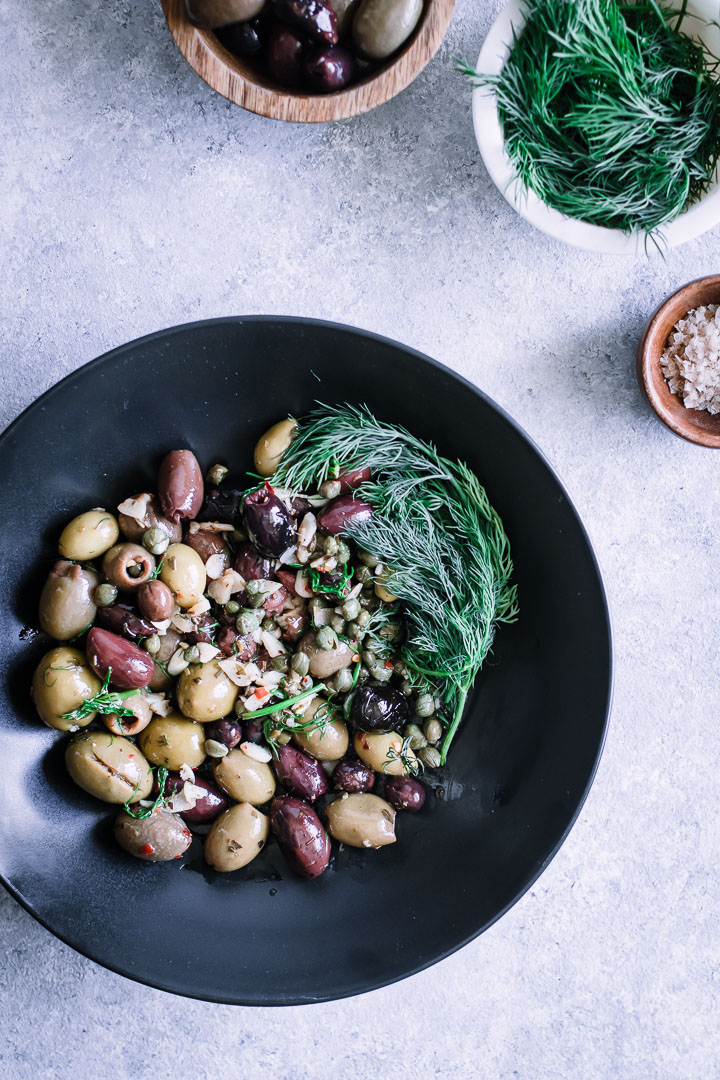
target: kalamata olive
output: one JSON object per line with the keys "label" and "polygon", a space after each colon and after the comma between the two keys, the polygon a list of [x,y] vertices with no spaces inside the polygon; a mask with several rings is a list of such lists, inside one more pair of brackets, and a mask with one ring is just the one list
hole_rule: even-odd
{"label": "kalamata olive", "polygon": [[228,808],[229,802],[225,795],[215,786],[199,776],[194,776],[193,785],[202,788],[205,794],[197,800],[194,807],[186,811],[182,811],[180,816],[186,821],[195,824],[204,824],[209,823]]}
{"label": "kalamata olive", "polygon": [[235,651],[234,646],[237,639],[241,636],[234,626],[224,626],[218,633],[216,639],[217,646],[226,657],[232,656]]}
{"label": "kalamata olive", "polygon": [[141,617],[135,608],[130,605],[122,603],[116,603],[98,609],[96,617],[96,625],[115,634],[134,640],[148,637],[157,632],[156,628],[148,620]]}
{"label": "kalamata olive", "polygon": [[244,542],[236,549],[233,561],[233,567],[246,581],[253,580],[270,580],[274,577],[271,560],[263,556],[251,542]]}
{"label": "kalamata olive", "polygon": [[252,19],[260,12],[266,0],[186,0],[186,6],[189,18],[195,25],[208,29],[214,29],[224,27],[237,22]]}
{"label": "kalamata olive", "polygon": [[174,599],[172,593],[165,583],[159,580],[153,580],[145,583],[138,589],[137,598],[138,605],[143,616],[147,619],[153,621],[163,621],[168,619],[172,616],[174,609]]}
{"label": "kalamata olive", "polygon": [[195,516],[199,522],[215,521],[232,525],[240,529],[243,523],[243,504],[245,496],[245,491],[226,487],[218,487],[207,491],[200,512]]}
{"label": "kalamata olive", "polygon": [[187,531],[183,542],[194,550],[205,564],[211,556],[219,554],[224,556],[223,570],[230,562],[230,552],[224,538],[224,534],[207,530],[200,529],[194,532]]}
{"label": "kalamata olive", "polygon": [[244,802],[231,807],[214,822],[205,841],[204,854],[206,860],[216,871],[229,872],[242,868],[254,859],[266,844],[269,831],[268,818],[249,803]]}
{"label": "kalamata olive", "polygon": [[211,643],[216,627],[216,621],[210,613],[206,613],[197,618],[196,624],[197,629],[189,632],[185,635],[186,640],[194,644],[205,643]]}
{"label": "kalamata olive", "polygon": [[42,590],[39,606],[39,621],[42,630],[58,641],[69,640],[85,630],[95,619],[97,608],[93,600],[93,590],[100,580],[96,573],[75,563],[64,560],[56,563],[50,573]]}
{"label": "kalamata olive", "polygon": [[111,685],[120,689],[139,689],[148,685],[154,672],[154,661],[148,654],[129,641],[117,635],[98,627],[92,627],[86,638],[86,654],[91,667],[100,678],[104,679],[111,668]]}
{"label": "kalamata olive", "polygon": [[373,788],[375,781],[375,774],[372,768],[360,761],[352,760],[341,760],[336,766],[332,774],[332,781],[335,788],[350,793],[367,792]]}
{"label": "kalamata olive", "polygon": [[318,761],[307,753],[288,744],[277,746],[277,755],[272,764],[278,779],[288,792],[311,803],[328,791],[327,775]]}
{"label": "kalamata olive", "polygon": [[318,528],[325,533],[332,535],[339,535],[344,533],[352,523],[361,524],[369,521],[373,514],[372,507],[367,503],[349,494],[339,496],[327,504],[319,513],[317,519]]}
{"label": "kalamata olive", "polygon": [[293,596],[297,596],[296,587],[296,571],[281,568],[276,571],[276,577],[283,585],[287,593]]}
{"label": "kalamata olive", "polygon": [[256,470],[262,476],[268,477],[273,475],[296,433],[297,423],[294,419],[288,418],[275,424],[262,435],[255,446],[254,455],[254,462]]}
{"label": "kalamata olive", "polygon": [[385,797],[396,810],[403,811],[416,812],[422,809],[426,798],[425,791],[421,783],[409,777],[398,776],[394,777],[388,777],[385,783]]}
{"label": "kalamata olive", "polygon": [[243,739],[243,730],[239,722],[231,718],[227,717],[205,726],[205,735],[206,739],[215,741],[231,749],[237,746]]}
{"label": "kalamata olive", "polygon": [[302,612],[290,612],[284,618],[284,624],[282,632],[282,637],[291,642],[297,641],[300,636],[304,633],[307,625],[307,615]]}
{"label": "kalamata olive", "polygon": [[364,56],[376,60],[385,59],[397,50],[409,37],[415,28],[422,14],[424,0],[362,0],[352,24],[352,31],[355,44]]}
{"label": "kalamata olive", "polygon": [[382,731],[386,732],[403,726],[410,721],[410,713],[405,695],[400,691],[389,686],[375,686],[365,685],[356,691],[352,704],[350,713],[351,719],[357,728],[367,732]]}
{"label": "kalamata olive", "polygon": [[324,872],[328,865],[331,852],[330,840],[319,818],[310,805],[295,797],[282,797],[273,800],[270,810],[270,823],[279,846],[285,858],[291,867],[299,876],[310,879],[317,877]]}
{"label": "kalamata olive", "polygon": [[276,614],[282,611],[288,598],[288,594],[284,587],[281,587],[265,599],[263,606],[263,610],[269,614]]}
{"label": "kalamata olive", "polygon": [[65,732],[72,727],[87,726],[95,717],[96,713],[92,712],[82,719],[75,718],[70,715],[81,707],[83,703],[99,692],[102,685],[87,665],[85,656],[78,649],[62,646],[51,650],[42,659],[34,672],[31,691],[34,705],[42,721],[49,727]]}
{"label": "kalamata olive", "polygon": [[266,20],[258,17],[247,21],[235,23],[220,30],[217,35],[222,44],[230,51],[236,55],[246,57],[253,57],[259,55],[265,43],[267,24]]}
{"label": "kalamata olive", "polygon": [[132,543],[123,543],[113,547],[106,552],[102,564],[102,569],[108,581],[120,590],[135,590],[142,584],[150,579],[155,569],[155,559],[142,546]]}
{"label": "kalamata olive", "polygon": [[336,479],[340,486],[340,494],[343,495],[348,493],[371,479],[371,470],[367,467],[363,467],[343,473]]}
{"label": "kalamata olive", "polygon": [[345,793],[327,807],[328,826],[333,837],[342,843],[353,847],[378,848],[395,842],[395,808],[383,799],[375,795],[364,793],[351,794]]}
{"label": "kalamata olive", "polygon": [[149,862],[167,861],[181,857],[190,845],[193,837],[177,815],[159,807],[150,816],[143,818],[135,818],[123,811],[114,822],[114,835],[119,845],[131,855]]}
{"label": "kalamata olive", "polygon": [[285,86],[298,86],[302,80],[302,62],[305,49],[305,45],[302,39],[288,27],[277,23],[272,26],[268,40],[267,57],[268,71],[275,80]]}
{"label": "kalamata olive", "polygon": [[249,494],[245,501],[245,519],[247,527],[253,541],[262,554],[271,557],[278,557],[294,544],[296,536],[295,524],[285,505],[276,494],[265,486]]}
{"label": "kalamata olive", "polygon": [[104,510],[95,509],[84,513],[71,520],[61,534],[58,545],[59,554],[65,558],[83,562],[98,558],[116,543],[119,533],[118,523],[114,515]]}
{"label": "kalamata olive", "polygon": [[338,40],[338,32],[337,17],[333,8],[322,0],[274,0],[274,11],[278,19],[295,27],[310,38],[334,46]]}
{"label": "kalamata olive", "polygon": [[294,517],[301,519],[307,513],[313,510],[312,504],[303,496],[296,496],[291,501],[291,512]]}
{"label": "kalamata olive", "polygon": [[264,728],[262,719],[258,719],[246,718],[243,723],[243,741],[249,742],[254,744],[258,744],[264,741]]}
{"label": "kalamata olive", "polygon": [[127,539],[134,542],[140,543],[144,534],[151,529],[158,529],[166,534],[171,544],[182,541],[182,525],[178,522],[172,522],[167,519],[162,512],[159,501],[156,496],[149,493],[142,493],[131,500],[141,505],[145,509],[142,518],[135,517],[128,514],[120,513],[119,518],[120,529]]}
{"label": "kalamata olive", "polygon": [[145,799],[151,791],[153,783],[153,774],[147,761],[136,745],[128,739],[114,735],[107,731],[90,731],[72,740],[65,751],[65,762],[71,777],[79,786],[92,795],[106,802],[121,804]]}
{"label": "kalamata olive", "polygon": [[196,457],[189,449],[171,451],[167,454],[161,463],[158,476],[158,494],[163,511],[169,520],[176,522],[183,518],[191,519],[196,517],[203,503],[204,484],[203,475]]}
{"label": "kalamata olive", "polygon": [[307,82],[312,89],[321,93],[330,93],[341,89],[349,83],[355,73],[355,65],[354,58],[348,50],[338,45],[333,46],[321,46],[311,51],[306,57],[304,63],[304,69]]}

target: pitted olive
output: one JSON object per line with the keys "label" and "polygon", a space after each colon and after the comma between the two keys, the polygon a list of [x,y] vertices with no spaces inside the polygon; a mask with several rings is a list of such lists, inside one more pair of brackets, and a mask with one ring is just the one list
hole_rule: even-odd
{"label": "pitted olive", "polygon": [[123,543],[113,547],[105,554],[102,565],[102,570],[109,582],[120,590],[126,591],[136,589],[150,579],[155,569],[155,559],[144,547],[131,543]]}
{"label": "pitted olive", "polygon": [[205,760],[204,741],[204,730],[202,726],[176,713],[170,713],[167,717],[156,716],[140,735],[139,740],[142,751],[153,765],[162,765],[173,771],[179,770],[184,763],[194,769]]}
{"label": "pitted olive", "polygon": [[163,559],[160,577],[174,595],[181,608],[192,607],[203,595],[206,584],[206,573],[204,564],[197,552],[185,544],[177,543],[169,546]]}
{"label": "pitted olive", "polygon": [[152,789],[153,775],[147,760],[136,745],[128,739],[116,736],[107,731],[92,731],[77,737],[67,747],[65,759],[68,770],[73,780],[83,789],[97,798],[110,803],[136,802],[147,797]]}
{"label": "pitted olive", "polygon": [[65,558],[83,562],[90,561],[102,555],[116,543],[119,535],[118,523],[114,515],[104,510],[95,509],[86,512],[76,517],[68,523],[61,534],[58,545],[59,554]]}

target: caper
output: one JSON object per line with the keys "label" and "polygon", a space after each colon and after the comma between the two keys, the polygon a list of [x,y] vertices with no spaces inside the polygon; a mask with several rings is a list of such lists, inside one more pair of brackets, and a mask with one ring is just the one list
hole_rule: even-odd
{"label": "caper", "polygon": [[368,668],[372,668],[376,663],[377,659],[375,655],[370,649],[366,647],[362,653],[362,659],[368,667]]}
{"label": "caper", "polygon": [[164,553],[169,545],[169,536],[162,530],[155,527],[145,531],[142,536],[142,544],[151,554],[160,555]]}
{"label": "caper", "polygon": [[361,611],[361,607],[357,599],[353,598],[345,601],[342,606],[342,613],[345,619],[351,621],[357,619]]}
{"label": "caper", "polygon": [[350,559],[351,555],[351,551],[348,545],[343,540],[338,540],[338,544],[337,551],[335,555],[336,560],[339,565],[345,565]]}
{"label": "caper", "polygon": [[433,695],[428,693],[424,693],[419,696],[415,704],[415,711],[417,715],[423,718],[432,716],[435,711],[435,705]]}
{"label": "caper", "polygon": [[306,676],[309,671],[309,659],[306,653],[302,652],[298,652],[293,655],[291,662],[291,666],[292,670],[302,677]]}
{"label": "caper", "polygon": [[209,484],[215,486],[221,484],[226,477],[229,471],[227,467],[217,463],[208,470],[206,478]]}
{"label": "caper", "polygon": [[371,618],[370,614],[367,610],[361,609],[355,620],[360,628],[366,627]]}
{"label": "caper", "polygon": [[411,682],[406,678],[401,682],[401,689],[402,693],[406,696],[410,696],[414,693],[414,688]]}
{"label": "caper", "polygon": [[340,494],[342,486],[337,480],[327,480],[321,485],[319,490],[322,497],[326,499],[331,499],[335,498]]}
{"label": "caper", "polygon": [[331,628],[338,634],[344,634],[346,626],[343,616],[335,614],[331,620]]}
{"label": "caper", "polygon": [[336,673],[331,681],[332,685],[332,689],[340,693],[348,692],[352,687],[354,679],[353,673],[349,668],[345,668]]}
{"label": "caper", "polygon": [[356,571],[356,580],[364,585],[374,584],[374,579],[372,570],[365,566],[359,566]]}
{"label": "caper", "polygon": [[368,668],[363,664],[362,664],[359,669],[357,680],[357,684],[360,685],[366,683],[370,676]]}
{"label": "caper", "polygon": [[313,613],[317,611],[325,609],[327,605],[325,600],[318,596],[313,596],[308,603],[309,610]]}
{"label": "caper", "polygon": [[277,629],[277,625],[274,619],[268,616],[263,619],[261,625],[261,629],[267,632],[271,632]]}
{"label": "caper", "polygon": [[346,633],[349,639],[354,640],[358,640],[361,632],[357,622],[356,621],[352,621],[346,624]]}
{"label": "caper", "polygon": [[143,643],[145,649],[149,654],[153,655],[159,652],[162,645],[161,639],[158,634],[153,634],[147,637]]}
{"label": "caper", "polygon": [[404,731],[404,736],[410,740],[409,745],[414,750],[418,750],[427,747],[428,743],[426,738],[421,728],[416,724],[411,723],[405,726]]}
{"label": "caper", "polygon": [[322,650],[327,651],[337,647],[339,643],[336,632],[329,626],[323,626],[317,631],[315,639],[317,647]]}
{"label": "caper", "polygon": [[116,601],[118,594],[118,589],[112,584],[106,583],[97,586],[93,592],[93,601],[98,607],[102,607],[111,605]]}
{"label": "caper", "polygon": [[236,701],[234,706],[234,710],[237,716],[243,716],[247,711],[246,707],[241,697],[238,697]]}
{"label": "caper", "polygon": [[236,627],[244,636],[252,633],[260,627],[260,619],[258,614],[254,611],[246,609],[239,614],[236,619]]}
{"label": "caper", "polygon": [[200,659],[200,652],[196,645],[191,645],[183,652],[183,659],[189,663],[197,663]]}
{"label": "caper", "polygon": [[384,663],[375,662],[370,668],[370,674],[372,678],[381,683],[387,683],[391,678],[393,673],[392,671],[392,667],[386,667]]}
{"label": "caper", "polygon": [[285,654],[281,654],[271,659],[271,665],[274,670],[282,672],[287,672],[289,665],[289,657]]}
{"label": "caper", "polygon": [[433,747],[428,746],[419,750],[417,755],[426,767],[431,768],[438,768],[441,764],[441,755],[439,751]]}
{"label": "caper", "polygon": [[229,600],[225,605],[225,611],[230,615],[236,615],[240,610],[240,605],[237,601],[233,600]]}
{"label": "caper", "polygon": [[338,549],[338,541],[336,537],[331,535],[321,537],[323,552],[329,556],[334,556]]}
{"label": "caper", "polygon": [[404,676],[408,673],[403,662],[398,659],[394,664],[393,670],[395,675]]}
{"label": "caper", "polygon": [[380,561],[377,557],[366,551],[360,550],[358,553],[358,557],[363,564],[368,567],[373,568],[378,565]]}
{"label": "caper", "polygon": [[437,743],[441,738],[443,731],[442,725],[438,719],[431,717],[424,722],[423,729],[424,733],[429,743]]}

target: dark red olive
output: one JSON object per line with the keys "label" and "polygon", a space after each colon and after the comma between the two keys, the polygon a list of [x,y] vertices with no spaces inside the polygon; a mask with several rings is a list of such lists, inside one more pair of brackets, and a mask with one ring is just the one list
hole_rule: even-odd
{"label": "dark red olive", "polygon": [[241,637],[238,631],[232,626],[225,626],[218,632],[216,640],[216,645],[227,658],[236,653],[235,645],[236,640]]}
{"label": "dark red olive", "polygon": [[264,741],[264,729],[262,719],[246,719],[243,724],[243,740],[249,742],[256,744],[260,743]]}
{"label": "dark red olive", "polygon": [[313,509],[312,505],[304,496],[296,496],[291,501],[291,511],[294,516],[301,519],[305,514]]}
{"label": "dark red olive", "polygon": [[281,612],[288,598],[287,590],[282,586],[269,596],[268,596],[263,605],[264,611],[271,615]]}
{"label": "dark red olive", "polygon": [[295,523],[285,505],[267,485],[248,495],[245,501],[245,521],[252,540],[261,553],[269,557],[278,557],[295,543],[296,535]]}
{"label": "dark red olive", "polygon": [[355,692],[349,716],[355,726],[361,730],[369,732],[397,730],[411,720],[406,697],[400,691],[388,686],[375,686],[365,685]]}
{"label": "dark red olive", "polygon": [[192,548],[200,557],[204,564],[212,556],[216,554],[224,554],[229,557],[229,550],[225,541],[225,534],[206,530],[200,529],[195,532],[187,532],[184,538],[183,543]]}
{"label": "dark red olive", "polygon": [[297,641],[303,634],[307,628],[308,618],[305,613],[299,612],[297,613],[287,613],[284,617],[284,627],[282,631],[282,635],[285,640],[292,642]]}
{"label": "dark red olive", "polygon": [[195,824],[206,824],[212,821],[229,806],[229,801],[223,793],[214,785],[196,775],[192,783],[205,790],[205,795],[198,799],[193,808],[180,813],[181,817],[187,822]]}
{"label": "dark red olive", "polygon": [[267,25],[265,20],[261,18],[255,18],[250,20],[233,24],[218,31],[217,35],[222,44],[234,54],[245,57],[257,56],[261,51],[265,42]]}
{"label": "dark red olive", "polygon": [[231,749],[238,745],[243,740],[243,732],[241,724],[239,722],[229,718],[224,718],[204,727],[204,735],[206,739],[211,739],[226,746]]}
{"label": "dark red olive", "polygon": [[320,512],[317,518],[317,527],[327,534],[336,535],[344,533],[349,525],[356,523],[360,524],[369,521],[373,514],[372,507],[367,503],[349,494],[339,496],[327,504]]}
{"label": "dark red olive", "polygon": [[236,550],[233,561],[233,569],[243,577],[245,581],[262,579],[269,580],[273,577],[271,560],[264,557],[251,542],[243,542]]}
{"label": "dark red olive", "polygon": [[360,761],[346,759],[338,762],[332,774],[332,782],[336,789],[352,793],[368,792],[373,788],[375,781],[375,774],[373,769]]}
{"label": "dark red olive", "polygon": [[246,493],[242,490],[227,488],[214,488],[207,492],[201,508],[196,517],[198,521],[210,521],[231,524],[236,527],[241,527],[243,520],[243,501]]}
{"label": "dark red olive", "polygon": [[158,494],[164,514],[171,521],[177,522],[182,518],[196,518],[203,502],[204,482],[201,469],[195,455],[188,449],[169,452],[161,463],[158,476]]}
{"label": "dark red olive", "polygon": [[426,795],[422,784],[415,780],[405,776],[393,776],[387,778],[385,782],[385,797],[395,809],[401,811],[416,812],[423,808]]}
{"label": "dark red olive", "polygon": [[340,494],[346,494],[371,479],[371,472],[370,468],[366,467],[349,471],[342,474],[337,478],[337,482],[341,484]]}
{"label": "dark red olive", "polygon": [[210,613],[206,613],[197,618],[196,623],[197,629],[186,634],[186,640],[195,644],[206,643],[212,643],[213,636],[217,628],[217,621]]}
{"label": "dark red olive", "polygon": [[328,866],[331,852],[330,839],[318,816],[310,805],[294,797],[273,798],[270,809],[270,824],[279,846],[289,865],[299,876],[310,879],[321,875]]}
{"label": "dark red olive", "polygon": [[296,572],[292,570],[282,569],[278,569],[276,572],[276,577],[282,584],[289,595],[297,596],[295,584],[296,580]]}
{"label": "dark red olive", "polygon": [[277,745],[277,757],[273,760],[272,765],[279,781],[290,793],[306,800],[311,803],[329,790],[327,776],[319,761],[304,751],[289,745]]}
{"label": "dark red olive", "polygon": [[284,86],[298,86],[302,80],[302,64],[305,48],[304,41],[288,27],[276,22],[271,29],[268,42],[267,59],[268,70],[272,77]]}
{"label": "dark red olive", "polygon": [[90,665],[97,675],[103,680],[111,668],[111,684],[121,690],[142,688],[150,684],[154,671],[154,661],[148,654],[126,639],[101,628],[93,627],[88,633],[86,639],[86,654]]}
{"label": "dark red olive", "polygon": [[274,10],[277,17],[282,21],[288,23],[299,30],[312,39],[332,45],[338,44],[338,23],[336,14],[333,8],[322,0],[274,0]]}
{"label": "dark red olive", "polygon": [[353,77],[355,68],[354,58],[348,50],[338,45],[333,46],[320,46],[307,55],[304,64],[306,80],[309,86],[314,90],[321,93],[330,93],[340,90],[350,82]]}
{"label": "dark red olive", "polygon": [[157,633],[157,630],[151,622],[142,618],[135,608],[130,605],[122,603],[117,603],[98,608],[95,623],[102,628],[120,636],[135,640],[147,637]]}

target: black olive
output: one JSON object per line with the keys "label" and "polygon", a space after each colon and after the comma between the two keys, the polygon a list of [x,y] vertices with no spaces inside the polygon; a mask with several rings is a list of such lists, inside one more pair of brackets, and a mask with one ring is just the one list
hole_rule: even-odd
{"label": "black olive", "polygon": [[351,710],[351,719],[358,729],[369,732],[397,730],[410,721],[410,716],[406,698],[400,691],[388,686],[374,686],[366,685],[357,690],[353,699]]}
{"label": "black olive", "polygon": [[230,488],[213,488],[205,492],[205,497],[200,511],[197,516],[198,521],[217,521],[233,525],[238,528],[242,526],[243,518],[243,507],[244,491]]}
{"label": "black olive", "polygon": [[252,540],[262,554],[272,557],[278,557],[296,542],[296,529],[294,521],[284,503],[266,486],[248,494],[245,500],[245,521]]}

